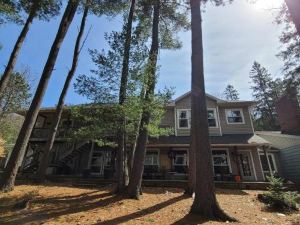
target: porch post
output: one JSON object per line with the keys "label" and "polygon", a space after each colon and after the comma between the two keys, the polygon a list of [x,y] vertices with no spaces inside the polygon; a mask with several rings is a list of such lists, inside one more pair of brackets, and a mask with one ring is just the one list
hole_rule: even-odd
{"label": "porch post", "polygon": [[273,172],[271,168],[271,167],[267,153],[266,146],[263,146],[264,155],[265,155],[267,160],[269,171],[271,176],[273,176]]}
{"label": "porch post", "polygon": [[237,169],[238,174],[236,175],[241,176],[241,173],[239,160],[238,151],[237,153],[238,149],[237,151],[237,146],[234,146],[235,158]]}
{"label": "porch post", "polygon": [[89,156],[88,164],[88,168],[86,169],[90,169],[92,157],[93,152],[94,148],[94,144],[95,144],[92,140],[92,143]]}

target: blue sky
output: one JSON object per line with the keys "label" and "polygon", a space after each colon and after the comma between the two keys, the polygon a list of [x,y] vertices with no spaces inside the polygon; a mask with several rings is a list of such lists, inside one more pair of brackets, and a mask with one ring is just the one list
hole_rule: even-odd
{"label": "blue sky", "polygon": [[[257,5],[249,4],[246,0],[237,2],[224,7],[215,7],[208,5],[205,10],[203,17],[204,55],[206,91],[219,97],[227,84],[233,84],[240,93],[241,98],[247,100],[251,99],[249,72],[255,59],[270,70],[274,77],[281,77],[282,62],[275,56],[279,51],[280,45],[278,38],[280,34],[280,27],[274,24],[274,10],[268,10],[271,6],[267,4],[270,0],[258,0]],[[34,21],[19,55],[16,70],[23,70],[28,67],[30,73],[30,78],[36,85],[38,81],[45,63],[58,26],[60,17],[47,22]],[[178,35],[183,43],[182,49],[174,51],[161,50],[159,57],[160,73],[158,85],[158,89],[168,86],[175,87],[176,92],[174,98],[190,90],[190,59],[191,55],[190,32],[183,32]],[[77,15],[62,46],[42,106],[54,106],[57,102],[66,75],[71,64],[72,54],[75,39],[81,16]],[[93,27],[81,55],[76,74],[88,74],[93,65],[86,49],[90,48],[102,49],[107,47],[104,37],[104,33],[120,29],[122,23],[121,19],[114,19],[100,18],[89,16],[87,26]],[[4,70],[10,53],[22,27],[12,24],[8,24],[0,28],[0,43],[4,46],[0,51],[0,73]],[[86,102],[85,98],[75,93],[72,86],[67,96],[66,104],[74,104]],[[278,2],[283,0],[271,0]]]}

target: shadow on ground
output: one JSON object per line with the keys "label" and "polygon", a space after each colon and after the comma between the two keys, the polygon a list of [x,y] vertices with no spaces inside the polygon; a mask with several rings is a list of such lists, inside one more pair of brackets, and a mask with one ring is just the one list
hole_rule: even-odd
{"label": "shadow on ground", "polygon": [[123,196],[116,196],[108,192],[104,193],[97,194],[95,190],[95,192],[73,196],[62,197],[46,198],[39,198],[31,202],[36,205],[40,205],[42,206],[37,208],[33,207],[28,210],[21,210],[16,214],[4,216],[0,216],[0,224],[24,224],[44,221],[66,215],[82,212],[111,205],[123,199]]}
{"label": "shadow on ground", "polygon": [[155,212],[160,210],[161,209],[173,204],[184,199],[188,198],[190,196],[184,195],[180,195],[180,196],[170,199],[166,201],[147,208],[131,214],[119,217],[109,220],[107,220],[103,222],[96,223],[93,225],[113,225],[123,223],[125,223],[131,220],[133,220]]}
{"label": "shadow on ground", "polygon": [[216,194],[229,195],[249,195],[248,193],[242,190],[238,189],[216,189]]}

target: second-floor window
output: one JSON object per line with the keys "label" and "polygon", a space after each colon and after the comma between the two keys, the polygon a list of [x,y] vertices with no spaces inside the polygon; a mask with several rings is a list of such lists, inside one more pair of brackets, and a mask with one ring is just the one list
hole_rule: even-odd
{"label": "second-floor window", "polygon": [[190,115],[191,111],[189,110],[178,110],[177,114],[178,118],[178,127],[181,128],[190,128],[190,123],[191,113]]}
{"label": "second-floor window", "polygon": [[217,119],[216,113],[216,109],[208,109],[207,113],[208,115],[208,121],[209,127],[217,127],[217,121],[216,117]]}
{"label": "second-floor window", "polygon": [[[177,116],[178,128],[181,129],[188,129],[192,126],[190,126],[191,118],[191,110],[187,109],[189,110],[178,110],[177,112]],[[218,127],[217,115],[216,110],[215,108],[211,108],[207,110],[208,116],[208,121],[209,127]]]}
{"label": "second-floor window", "polygon": [[242,109],[226,109],[225,112],[226,110],[227,123],[230,124],[242,124],[244,123],[244,119]]}

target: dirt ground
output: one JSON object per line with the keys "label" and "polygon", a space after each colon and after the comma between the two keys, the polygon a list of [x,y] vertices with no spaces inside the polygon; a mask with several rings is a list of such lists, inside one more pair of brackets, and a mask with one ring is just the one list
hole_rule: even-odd
{"label": "dirt ground", "polygon": [[[0,224],[69,224],[81,224],[85,225],[92,224],[161,224],[165,225],[172,224],[192,225],[193,224],[227,224],[217,221],[205,221],[198,217],[188,215],[189,210],[193,199],[183,194],[183,190],[172,188],[144,188],[144,193],[141,200],[130,200],[117,196],[112,195],[109,188],[80,188],[61,186],[53,184],[45,186],[36,186],[22,185],[16,186],[14,191],[8,194],[0,194]],[[278,224],[282,225],[287,224],[296,225],[300,224],[300,213],[295,213],[287,215],[268,211],[261,203],[256,200],[257,191],[225,190],[218,190],[217,197],[223,209],[230,215],[236,218],[240,222],[232,224]],[[33,197],[26,209],[19,210],[8,206],[14,201],[23,197],[24,195]]]}

